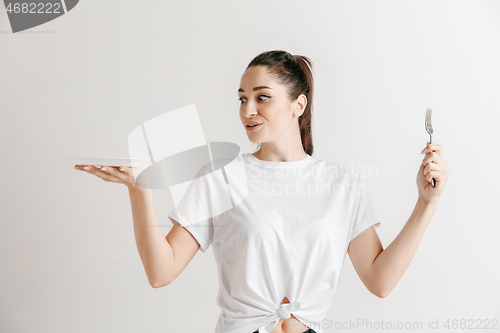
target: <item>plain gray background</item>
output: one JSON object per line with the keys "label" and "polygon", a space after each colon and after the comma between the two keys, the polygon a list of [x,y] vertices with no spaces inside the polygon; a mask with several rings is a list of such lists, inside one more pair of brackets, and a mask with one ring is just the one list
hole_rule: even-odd
{"label": "plain gray background", "polygon": [[[314,157],[354,167],[376,167],[378,173],[365,178],[373,205],[382,225],[378,232],[385,249],[397,235],[411,214],[417,198],[416,174],[423,157],[420,153],[429,137],[424,128],[425,109],[433,108],[434,142],[443,145],[443,157],[450,165],[450,177],[437,210],[405,275],[387,298],[379,299],[367,290],[346,258],[336,299],[326,317],[325,331],[382,331],[361,326],[350,330],[328,328],[359,320],[408,325],[421,322],[423,329],[400,329],[406,332],[428,332],[428,322],[437,320],[441,329],[453,320],[476,320],[473,327],[485,327],[485,320],[500,319],[499,221],[499,181],[498,133],[500,102],[500,1],[162,1],[105,1],[85,0],[63,17],[26,31],[12,35],[5,10],[0,9],[0,91],[2,175],[0,253],[0,332],[213,332],[220,311],[216,303],[218,281],[213,251],[199,252],[172,285],[157,290],[149,286],[135,243],[127,188],[75,170],[71,166],[48,159],[44,155],[128,156],[127,135],[143,122],[165,112],[195,103],[208,141],[236,142],[245,153],[254,150],[240,121],[237,94],[240,78],[249,61],[261,52],[279,48],[310,57],[315,66],[315,90],[313,117]],[[166,214],[174,207],[168,190],[154,190],[155,208],[165,236],[172,226]]]}

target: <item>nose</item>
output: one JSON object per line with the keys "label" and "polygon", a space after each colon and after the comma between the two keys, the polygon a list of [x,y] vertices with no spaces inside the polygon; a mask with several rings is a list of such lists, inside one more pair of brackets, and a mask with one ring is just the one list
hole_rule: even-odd
{"label": "nose", "polygon": [[246,118],[248,118],[256,115],[258,112],[255,107],[253,103],[252,105],[250,102],[248,102],[241,106],[242,115]]}

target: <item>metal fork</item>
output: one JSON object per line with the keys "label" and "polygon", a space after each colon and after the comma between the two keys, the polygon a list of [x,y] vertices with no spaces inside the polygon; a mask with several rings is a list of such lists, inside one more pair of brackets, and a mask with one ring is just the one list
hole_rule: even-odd
{"label": "metal fork", "polygon": [[[425,126],[426,130],[430,135],[430,141],[431,145],[433,143],[432,136],[433,132],[433,128],[431,122],[432,109],[428,108],[427,108],[426,112],[425,121]],[[436,179],[432,178],[432,186],[435,187],[435,180]]]}

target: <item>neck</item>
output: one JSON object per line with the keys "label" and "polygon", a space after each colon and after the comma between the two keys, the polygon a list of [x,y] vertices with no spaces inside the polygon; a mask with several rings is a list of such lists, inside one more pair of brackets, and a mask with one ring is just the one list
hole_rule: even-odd
{"label": "neck", "polygon": [[275,162],[290,162],[303,160],[307,155],[304,150],[302,146],[298,147],[295,147],[295,149],[289,148],[279,148],[273,147],[267,144],[268,143],[263,143],[262,148],[252,154],[256,157],[261,160]]}

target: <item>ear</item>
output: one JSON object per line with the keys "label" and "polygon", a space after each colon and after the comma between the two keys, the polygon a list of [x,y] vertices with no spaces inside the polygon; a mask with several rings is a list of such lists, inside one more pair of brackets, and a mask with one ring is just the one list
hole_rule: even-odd
{"label": "ear", "polygon": [[301,93],[295,101],[293,106],[294,108],[294,115],[298,117],[300,117],[303,113],[307,104],[307,99],[305,95]]}

